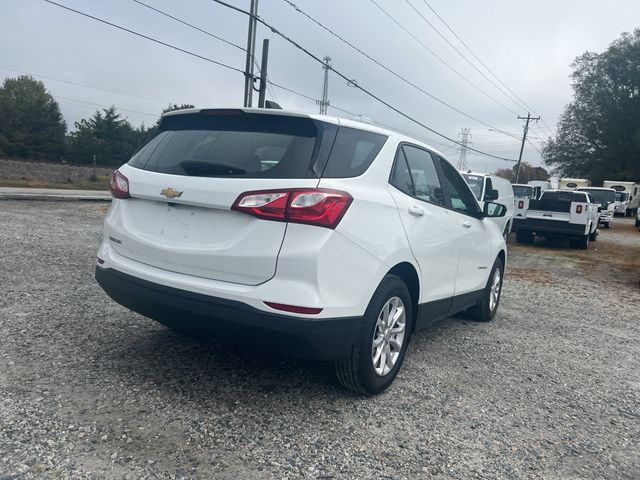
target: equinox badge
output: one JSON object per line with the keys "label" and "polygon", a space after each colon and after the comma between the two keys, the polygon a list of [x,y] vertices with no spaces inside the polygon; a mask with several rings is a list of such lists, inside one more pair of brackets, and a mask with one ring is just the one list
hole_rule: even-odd
{"label": "equinox badge", "polygon": [[162,195],[166,196],[166,197],[171,199],[180,197],[183,193],[182,191],[178,191],[170,187],[169,188],[165,188],[159,193]]}

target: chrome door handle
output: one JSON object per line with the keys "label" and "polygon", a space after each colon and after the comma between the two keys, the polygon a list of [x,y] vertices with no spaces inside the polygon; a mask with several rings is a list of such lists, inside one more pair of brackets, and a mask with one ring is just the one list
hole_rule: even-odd
{"label": "chrome door handle", "polygon": [[412,215],[418,217],[420,217],[424,215],[424,210],[421,208],[417,206],[411,206],[410,208],[409,206],[408,212]]}
{"label": "chrome door handle", "polygon": [[464,220],[461,223],[461,225],[465,228],[470,228],[471,226],[471,225],[468,221]]}

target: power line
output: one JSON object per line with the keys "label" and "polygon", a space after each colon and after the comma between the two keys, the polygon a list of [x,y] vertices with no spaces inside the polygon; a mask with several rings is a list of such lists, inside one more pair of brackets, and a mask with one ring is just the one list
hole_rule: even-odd
{"label": "power line", "polygon": [[[431,132],[455,144],[461,145],[461,143],[434,129],[407,114],[370,91],[359,85],[356,79],[350,78],[336,69],[333,65],[329,67],[333,72],[351,85],[405,118]],[[323,64],[322,59],[315,55],[295,41],[265,21],[259,15],[254,15],[255,20],[268,28],[274,33],[313,59],[319,64]],[[211,0],[214,2],[220,4],[245,15],[251,16],[252,14],[242,9],[227,3],[222,0]],[[515,162],[515,160],[495,155],[468,147],[469,149],[477,153],[502,160],[511,161]]]}
{"label": "power line", "polygon": [[[502,81],[498,75],[494,73],[492,69],[488,67],[462,39],[448,24],[426,0],[422,0],[427,6],[445,26],[472,55],[493,77],[497,79],[500,84],[504,86],[506,90],[510,92],[527,110],[533,111],[536,115],[541,116],[527,105],[521,97],[520,97]],[[541,118],[542,123],[546,126],[550,133],[552,133],[545,121]]]}
{"label": "power line", "polygon": [[[98,107],[103,108],[110,108],[104,105],[92,102],[85,101],[72,98],[61,96],[56,95],[55,98],[56,100],[60,99],[65,101],[69,101],[77,103],[89,105]],[[162,114],[153,114],[146,112],[142,112],[118,107],[117,109],[127,112],[145,116],[156,118],[160,118]]]}
{"label": "power line", "polygon": [[[499,131],[497,128],[467,113],[439,98],[425,90],[416,84],[385,65],[380,61],[371,56],[350,42],[334,31],[311,16],[289,0],[282,0],[295,10],[326,31],[330,34],[386,71],[417,90],[428,97],[450,109],[480,124]],[[513,137],[519,139],[519,137]]]}
{"label": "power line", "polygon": [[162,45],[175,50],[211,63],[243,74],[243,70],[237,68],[215,60],[162,41],[157,39],[140,33],[121,26],[94,16],[55,2],[51,0],[42,0],[55,6],[110,26],[148,40]]}
{"label": "power line", "polygon": [[411,0],[404,0],[418,15],[426,24],[430,27],[450,46],[475,70],[492,85],[520,108],[522,105],[515,100],[506,92],[483,72],[472,62],[447,38],[409,1]]}
{"label": "power line", "polygon": [[[280,89],[309,100],[315,102],[318,100],[310,96],[302,93],[274,82],[270,80],[267,80],[272,86]],[[328,105],[329,108],[346,113],[355,117],[360,115],[334,105]]]}
{"label": "power line", "polygon": [[488,98],[508,111],[517,115],[517,112],[495,98],[479,87],[477,85],[455,69],[441,57],[437,54],[415,35],[411,32],[383,8],[374,0],[369,0],[392,21],[409,35],[427,51],[472,87],[477,90]]}
{"label": "power line", "polygon": [[134,2],[146,8],[156,12],[162,15],[171,19],[211,37],[216,39],[224,43],[234,47],[244,52],[246,51],[244,47],[211,33],[203,29],[185,21],[178,18],[168,13],[158,9],[143,2],[139,0],[131,0]]}
{"label": "power line", "polygon": [[165,100],[126,93],[118,91],[76,81],[52,76],[39,73],[35,73],[27,71],[6,66],[0,65],[0,69],[29,75],[38,78],[44,78],[44,79],[56,81],[72,85],[79,86],[95,90],[129,97],[149,101],[167,103],[172,103]]}

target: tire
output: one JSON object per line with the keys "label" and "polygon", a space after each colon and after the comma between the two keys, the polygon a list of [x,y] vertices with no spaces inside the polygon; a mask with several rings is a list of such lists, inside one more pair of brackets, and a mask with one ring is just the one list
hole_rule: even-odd
{"label": "tire", "polygon": [[[469,317],[474,320],[484,322],[490,321],[494,318],[499,306],[504,276],[504,266],[500,258],[497,258],[490,273],[489,278],[485,287],[482,298],[478,304],[468,310]],[[495,275],[498,275],[497,280]]]}
{"label": "tire", "polygon": [[530,232],[529,231],[517,230],[516,233],[516,239],[517,243],[530,244],[534,243],[534,235]]}
{"label": "tire", "polygon": [[590,235],[588,234],[584,236],[579,238],[573,239],[570,240],[570,244],[572,248],[585,250],[588,249]]}
{"label": "tire", "polygon": [[640,228],[640,219],[636,218],[635,223],[635,227]]}
{"label": "tire", "polygon": [[597,229],[594,232],[589,235],[589,240],[592,241],[596,241],[599,233]]}
{"label": "tire", "polygon": [[609,223],[604,223],[604,228],[606,229],[610,229],[611,227],[611,222],[607,222]]}
{"label": "tire", "polygon": [[[413,322],[411,297],[408,288],[400,278],[394,275],[386,275],[373,295],[363,316],[360,332],[354,343],[349,357],[335,362],[334,367],[338,381],[345,387],[358,393],[366,395],[375,395],[381,393],[389,387],[397,375],[403,363],[413,328]],[[402,317],[390,325],[385,323],[385,313],[390,307],[395,308],[404,308],[404,325],[399,350],[390,342],[395,334],[395,341],[400,335],[399,331],[393,334],[394,329],[399,328],[399,321]],[[382,360],[387,357],[387,351],[397,355],[391,365]],[[384,335],[381,330],[386,326],[388,330]],[[374,336],[379,343],[377,348],[374,344]],[[373,363],[378,355],[377,367]]]}

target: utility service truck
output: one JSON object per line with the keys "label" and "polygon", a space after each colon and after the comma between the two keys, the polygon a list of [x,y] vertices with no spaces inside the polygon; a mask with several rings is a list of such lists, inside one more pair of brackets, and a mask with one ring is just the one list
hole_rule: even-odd
{"label": "utility service truck", "polygon": [[602,224],[606,228],[611,228],[613,222],[616,199],[616,191],[610,188],[594,187],[582,187],[577,189],[577,191],[581,191],[589,193],[595,203],[599,203],[599,224]]}
{"label": "utility service truck", "polygon": [[553,190],[546,190],[539,200],[528,200],[527,208],[517,212],[514,218],[514,226],[517,243],[532,244],[536,236],[552,239],[561,238],[568,238],[573,248],[587,249],[590,241],[595,241],[598,234],[598,204],[594,202],[589,193],[581,191]]}
{"label": "utility service truck", "polygon": [[619,212],[624,214],[624,216],[636,216],[636,214],[640,205],[640,185],[630,181],[604,181],[603,187],[611,188],[620,193],[627,193],[627,204],[624,212]]}

